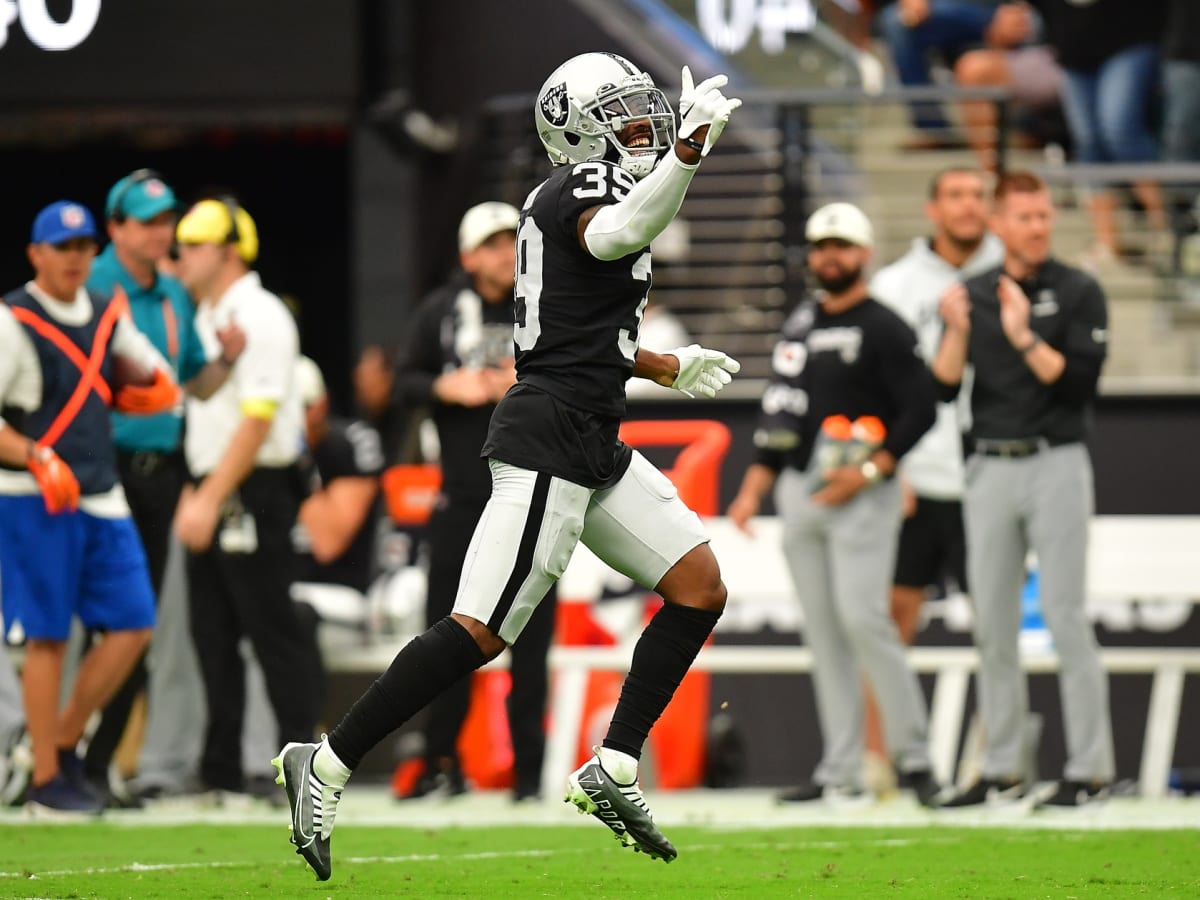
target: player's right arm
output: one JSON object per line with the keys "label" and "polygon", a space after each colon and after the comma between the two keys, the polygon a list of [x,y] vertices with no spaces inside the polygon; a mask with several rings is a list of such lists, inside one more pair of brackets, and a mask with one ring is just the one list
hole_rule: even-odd
{"label": "player's right arm", "polygon": [[706,155],[722,133],[733,111],[741,105],[741,100],[725,98],[719,89],[727,83],[727,76],[717,75],[693,87],[690,70],[685,67],[682,75],[683,88],[680,100],[681,124],[673,152],[667,154],[645,178],[635,184],[616,202],[609,205],[598,204],[587,209],[578,217],[577,230],[579,245],[596,259],[616,260],[645,248],[664,230],[678,212],[687,189],[702,157]]}

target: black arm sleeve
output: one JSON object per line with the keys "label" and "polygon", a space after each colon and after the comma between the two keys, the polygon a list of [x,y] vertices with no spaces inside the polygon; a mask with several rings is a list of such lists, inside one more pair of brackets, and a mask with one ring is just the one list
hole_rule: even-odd
{"label": "black arm sleeve", "polygon": [[1059,348],[1064,357],[1064,370],[1052,386],[1055,395],[1062,401],[1074,404],[1088,402],[1095,397],[1101,369],[1107,354],[1107,312],[1105,295],[1099,284],[1088,276],[1080,284],[1080,298],[1067,324],[1063,346]]}
{"label": "black arm sleeve", "polygon": [[433,384],[443,371],[444,363],[441,340],[441,332],[443,313],[442,298],[444,294],[440,291],[425,300],[417,310],[403,355],[397,368],[394,390],[394,398],[404,405],[416,407],[428,404],[433,398]]}
{"label": "black arm sleeve", "polygon": [[920,355],[915,336],[909,328],[897,319],[895,335],[888,333],[884,335],[887,339],[881,349],[881,364],[883,384],[896,414],[882,445],[897,461],[914,446],[936,421],[937,392],[934,378]]}

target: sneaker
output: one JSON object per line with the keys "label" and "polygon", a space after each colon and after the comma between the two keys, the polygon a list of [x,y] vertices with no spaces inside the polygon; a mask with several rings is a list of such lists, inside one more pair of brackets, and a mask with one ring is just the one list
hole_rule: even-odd
{"label": "sneaker", "polygon": [[542,798],[540,790],[540,785],[517,783],[514,787],[512,796],[514,804],[536,804],[541,802]]}
{"label": "sneaker", "polygon": [[853,786],[825,785],[813,783],[803,783],[777,794],[776,801],[781,804],[797,804],[821,801],[837,806],[849,806],[864,805],[872,801],[871,794],[859,787]]}
{"label": "sneaker", "polygon": [[1048,807],[1063,808],[1078,808],[1107,800],[1110,795],[1110,784],[1102,782],[1088,782],[1073,780],[1062,780],[1054,784],[1052,792],[1038,800],[1034,808],[1039,809]]}
{"label": "sneaker", "polygon": [[602,748],[594,748],[596,754],[580,768],[568,776],[568,789],[564,801],[574,804],[580,812],[593,815],[611,830],[619,842],[655,859],[661,859],[668,863],[677,857],[677,850],[655,826],[635,776],[629,783],[621,783],[614,779],[602,764],[599,755]]}
{"label": "sneaker", "polygon": [[313,869],[320,881],[328,880],[331,875],[330,840],[338,804],[342,791],[321,782],[312,770],[312,762],[320,743],[287,743],[272,763],[278,772],[276,783],[285,787],[292,816],[292,831],[291,842],[297,847],[297,851]]}
{"label": "sneaker", "polygon": [[58,748],[58,759],[60,774],[78,789],[93,798],[93,800],[103,806],[106,800],[106,791],[91,783],[86,773],[83,759],[72,749]]}
{"label": "sneaker", "polygon": [[935,808],[939,806],[942,787],[934,778],[930,770],[924,769],[910,772],[901,773],[898,778],[898,789],[912,791],[915,798],[920,805],[929,808]]}
{"label": "sneaker", "polygon": [[1013,803],[1023,798],[1026,792],[1024,782],[1019,779],[997,779],[981,778],[973,784],[941,802],[940,808],[949,809],[986,805],[997,806]]}
{"label": "sneaker", "polygon": [[402,795],[399,799],[403,800],[418,799],[428,797],[437,797],[448,799],[465,794],[468,790],[465,778],[460,767],[457,764],[443,770],[430,769],[427,763],[427,768],[407,794]]}
{"label": "sneaker", "polygon": [[69,778],[65,772],[60,771],[52,780],[40,786],[31,786],[28,790],[27,805],[35,815],[40,812],[96,815],[100,815],[104,808],[103,802]]}
{"label": "sneaker", "polygon": [[263,801],[273,808],[283,808],[287,806],[286,798],[279,794],[274,777],[268,774],[247,775],[244,784],[244,794],[255,800]]}

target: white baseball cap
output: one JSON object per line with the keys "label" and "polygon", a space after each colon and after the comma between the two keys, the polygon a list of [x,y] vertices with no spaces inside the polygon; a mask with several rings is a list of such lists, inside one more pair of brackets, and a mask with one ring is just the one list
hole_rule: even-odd
{"label": "white baseball cap", "polygon": [[859,208],[847,202],[836,202],[821,207],[812,214],[806,223],[805,236],[807,241],[814,244],[822,240],[831,239],[840,239],[859,246],[868,248],[873,246],[873,229],[869,220]]}
{"label": "white baseball cap", "polygon": [[516,231],[519,225],[520,213],[516,208],[507,203],[496,201],[490,201],[473,206],[464,214],[459,227],[458,238],[460,252],[465,253],[475,250],[493,235],[503,231]]}

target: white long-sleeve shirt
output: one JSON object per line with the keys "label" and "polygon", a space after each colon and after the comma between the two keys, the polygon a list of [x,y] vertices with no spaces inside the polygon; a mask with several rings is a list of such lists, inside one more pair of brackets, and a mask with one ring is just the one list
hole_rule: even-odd
{"label": "white long-sleeve shirt", "polygon": [[[951,285],[1000,264],[1004,256],[1003,246],[998,238],[989,232],[975,253],[960,267],[955,267],[933,251],[927,238],[915,238],[909,252],[875,274],[869,288],[871,296],[890,307],[905,320],[916,333],[921,354],[930,363],[936,355],[944,329],[939,310],[940,295]],[[900,470],[918,496],[944,500],[960,500],[963,492],[962,426],[970,406],[960,407],[953,403],[939,403],[936,423],[900,462]],[[960,391],[960,401],[969,405],[969,390]]]}

